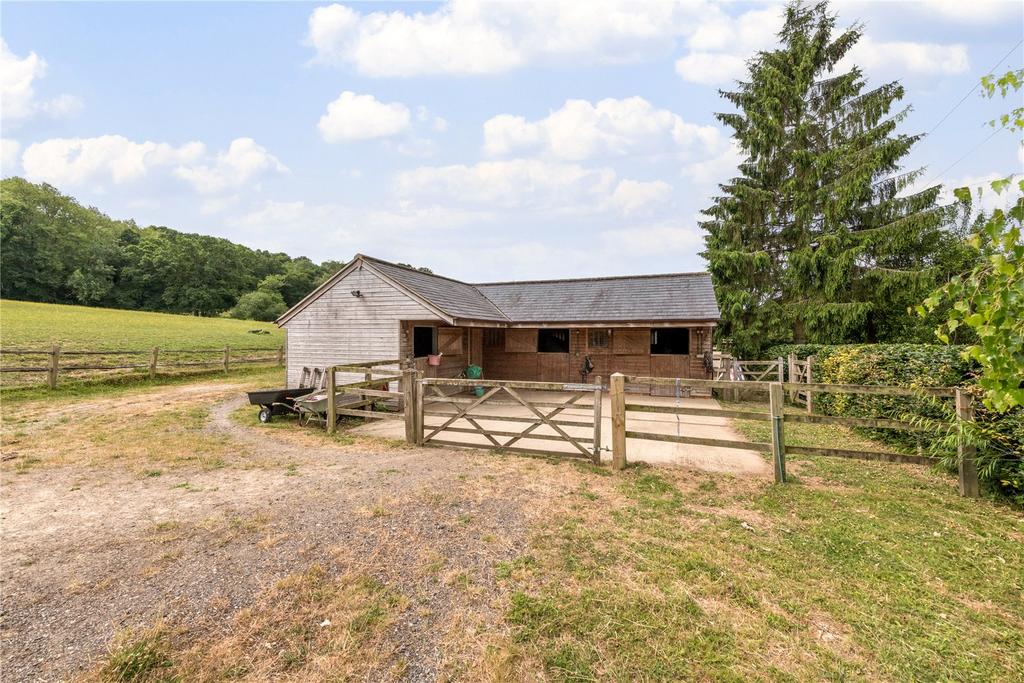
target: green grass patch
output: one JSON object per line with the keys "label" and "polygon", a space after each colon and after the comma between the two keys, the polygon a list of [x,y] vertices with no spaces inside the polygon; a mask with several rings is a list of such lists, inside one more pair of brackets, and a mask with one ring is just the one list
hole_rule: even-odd
{"label": "green grass patch", "polygon": [[[138,311],[18,301],[5,299],[0,301],[0,314],[3,320],[0,343],[5,348],[45,348],[58,343],[68,349],[95,350],[122,349],[149,349],[155,346],[168,349],[220,348],[226,345],[239,348],[249,347],[275,349],[284,343],[284,332],[272,323]],[[250,334],[256,328],[270,334]]]}
{"label": "green grass patch", "polygon": [[[919,467],[811,457],[801,463],[801,485],[774,486],[770,482],[634,467],[611,480],[595,474],[585,484],[600,494],[600,502],[573,503],[574,516],[562,516],[544,525],[533,540],[528,569],[505,562],[496,567],[496,576],[513,590],[506,617],[514,628],[514,639],[528,660],[541,663],[552,680],[951,680],[996,681],[1019,680],[1024,664],[1024,519],[1019,512],[991,501],[960,498],[951,480]],[[842,435],[843,448],[855,445],[857,436]]]}

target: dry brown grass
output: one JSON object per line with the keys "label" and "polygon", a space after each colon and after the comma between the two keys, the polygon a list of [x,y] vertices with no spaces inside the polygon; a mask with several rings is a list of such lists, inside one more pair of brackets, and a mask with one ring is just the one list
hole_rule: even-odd
{"label": "dry brown grass", "polygon": [[320,565],[313,564],[307,571],[286,577],[264,592],[253,606],[239,611],[225,633],[172,625],[159,619],[148,629],[120,634],[111,645],[106,662],[83,677],[82,681],[153,680],[213,681],[218,680],[349,680],[381,665],[391,654],[385,636],[389,623],[409,605],[407,599],[366,576],[353,574],[330,577]]}

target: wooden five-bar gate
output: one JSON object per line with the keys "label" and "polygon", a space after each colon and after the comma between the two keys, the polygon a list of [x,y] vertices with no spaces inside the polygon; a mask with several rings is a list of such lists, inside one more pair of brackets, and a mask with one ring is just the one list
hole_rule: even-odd
{"label": "wooden five-bar gate", "polygon": [[[416,399],[418,420],[413,429],[418,444],[487,448],[514,452],[584,457],[599,463],[601,447],[601,392],[600,377],[595,384],[574,384],[439,378],[427,378],[419,381]],[[544,444],[562,444],[564,448],[525,445],[532,441],[538,441]],[[462,440],[450,435],[465,435]]]}

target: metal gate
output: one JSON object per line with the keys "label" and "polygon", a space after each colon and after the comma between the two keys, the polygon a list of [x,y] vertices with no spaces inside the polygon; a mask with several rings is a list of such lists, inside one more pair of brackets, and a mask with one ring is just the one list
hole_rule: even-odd
{"label": "metal gate", "polygon": [[[583,457],[599,463],[601,447],[601,412],[602,388],[600,384],[571,384],[551,382],[528,382],[439,378],[425,378],[418,383],[417,406],[419,443],[458,447],[487,448],[514,452]],[[542,442],[534,447],[530,442]]]}

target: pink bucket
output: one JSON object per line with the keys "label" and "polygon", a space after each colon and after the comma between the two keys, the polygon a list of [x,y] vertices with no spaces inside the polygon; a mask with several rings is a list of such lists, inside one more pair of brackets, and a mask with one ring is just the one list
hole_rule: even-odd
{"label": "pink bucket", "polygon": [[427,355],[427,361],[429,366],[440,366],[441,364],[442,355],[440,353],[436,355]]}

